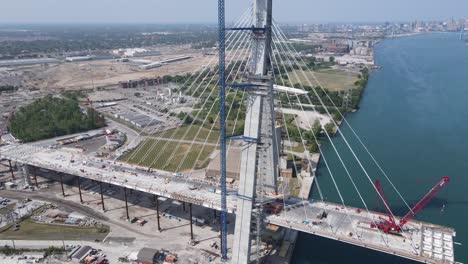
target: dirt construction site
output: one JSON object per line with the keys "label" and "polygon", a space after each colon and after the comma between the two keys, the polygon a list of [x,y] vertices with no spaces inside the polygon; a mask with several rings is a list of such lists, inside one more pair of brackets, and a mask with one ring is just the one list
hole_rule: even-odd
{"label": "dirt construction site", "polygon": [[[207,56],[203,55],[200,51],[193,50],[185,46],[178,46],[161,48],[161,55],[149,57],[133,58],[126,62],[118,61],[114,59],[95,60],[71,62],[65,62],[57,64],[50,64],[31,66],[12,67],[2,69],[10,72],[14,71],[21,80],[21,84],[25,87],[32,87],[40,89],[54,88],[71,89],[85,89],[115,85],[121,81],[136,80],[143,78],[190,73],[202,66]],[[163,65],[159,67],[147,70],[139,68],[137,64],[159,61],[181,56],[186,56],[190,59]]]}
{"label": "dirt construction site", "polygon": [[[147,78],[162,77],[166,75],[182,75],[196,72],[210,61],[216,61],[216,55],[205,53],[200,50],[194,50],[187,46],[164,46],[159,48],[161,55],[155,56],[139,57],[124,59],[97,59],[82,61],[64,62],[27,66],[4,67],[0,68],[0,72],[6,72],[14,75],[16,79],[16,83],[26,88],[39,89],[65,89],[69,90],[90,89],[100,87],[110,87],[115,86],[120,82],[131,80],[136,80]],[[146,65],[153,63],[158,64],[156,67],[148,69],[139,66]],[[173,60],[176,58],[186,58],[182,60]],[[164,61],[172,61],[167,63]]]}

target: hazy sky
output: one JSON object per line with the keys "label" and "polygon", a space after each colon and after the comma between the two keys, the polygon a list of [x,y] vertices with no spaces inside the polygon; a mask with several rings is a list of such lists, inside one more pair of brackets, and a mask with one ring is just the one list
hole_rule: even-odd
{"label": "hazy sky", "polygon": [[[0,0],[0,22],[7,23],[42,22],[70,22],[93,23],[97,22],[110,23],[167,23],[190,22],[216,22],[217,0],[212,0]],[[274,16],[277,21],[286,22],[369,22],[421,20],[468,17],[468,0],[463,0],[274,0]],[[227,18],[231,21],[239,17],[252,0],[227,0]]]}

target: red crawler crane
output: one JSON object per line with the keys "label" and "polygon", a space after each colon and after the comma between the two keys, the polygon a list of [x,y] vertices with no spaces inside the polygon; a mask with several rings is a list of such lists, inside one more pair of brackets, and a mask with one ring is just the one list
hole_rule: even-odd
{"label": "red crawler crane", "polygon": [[385,209],[387,213],[388,219],[380,217],[381,222],[373,223],[371,225],[372,229],[376,227],[382,230],[386,233],[390,233],[397,232],[401,231],[401,228],[427,204],[445,184],[449,182],[450,178],[448,176],[444,176],[421,200],[416,203],[413,207],[404,217],[400,219],[399,223],[397,223],[391,211],[387,201],[384,195],[383,190],[378,180],[375,180],[375,186],[383,201]]}

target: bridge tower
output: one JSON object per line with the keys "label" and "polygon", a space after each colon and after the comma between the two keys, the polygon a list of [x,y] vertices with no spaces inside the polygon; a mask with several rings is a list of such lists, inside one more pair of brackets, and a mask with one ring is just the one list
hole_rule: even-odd
{"label": "bridge tower", "polygon": [[[264,222],[259,220],[262,216],[261,197],[267,193],[277,193],[278,155],[278,142],[275,121],[273,83],[273,78],[270,60],[272,33],[272,0],[253,0],[253,12],[254,24],[252,28],[244,29],[251,31],[251,39],[252,43],[248,82],[246,90],[248,94],[247,109],[244,131],[244,138],[251,139],[243,143],[242,150],[238,197],[232,259],[232,264],[243,264],[250,263],[253,234],[258,236],[261,228],[258,224]],[[252,223],[256,219],[257,226],[255,232]],[[254,246],[259,247],[258,243]]]}

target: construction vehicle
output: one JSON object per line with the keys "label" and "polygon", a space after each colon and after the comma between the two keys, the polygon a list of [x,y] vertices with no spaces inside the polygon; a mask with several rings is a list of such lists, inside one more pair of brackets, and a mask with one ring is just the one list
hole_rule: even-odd
{"label": "construction vehicle", "polygon": [[264,205],[264,211],[268,214],[278,214],[282,211],[283,207],[283,206],[276,204],[268,203]]}
{"label": "construction vehicle", "polygon": [[444,176],[425,196],[414,205],[406,215],[397,222],[384,195],[384,193],[379,181],[375,179],[375,186],[383,202],[387,214],[388,220],[383,217],[379,217],[380,222],[371,223],[371,228],[378,228],[386,233],[399,234],[402,230],[403,226],[415,216],[418,212],[424,208],[427,204],[445,184],[451,180],[448,176]]}

